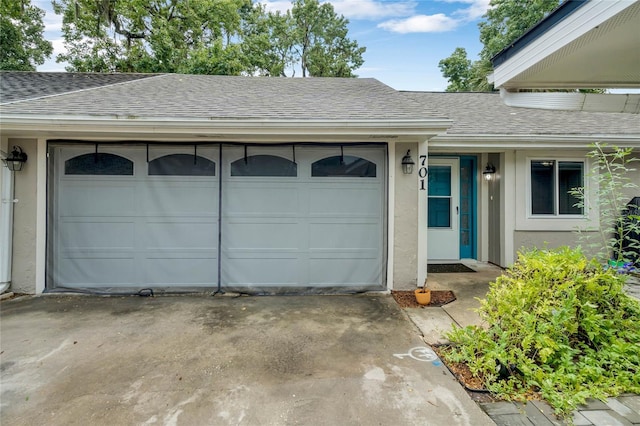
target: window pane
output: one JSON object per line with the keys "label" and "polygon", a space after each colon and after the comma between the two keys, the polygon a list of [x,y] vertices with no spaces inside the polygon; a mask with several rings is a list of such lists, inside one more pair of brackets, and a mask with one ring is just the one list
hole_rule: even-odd
{"label": "window pane", "polygon": [[583,178],[583,168],[584,166],[582,162],[558,162],[559,197],[559,214],[564,214],[579,215],[583,213],[583,208],[573,206],[580,201],[575,197],[569,194],[569,191],[574,188],[581,187],[584,185]]}
{"label": "window pane", "polygon": [[334,156],[325,158],[317,161],[312,164],[312,177],[376,177],[376,164],[360,157],[346,155],[344,156]]}
{"label": "window pane", "polygon": [[554,172],[554,167],[555,161],[531,161],[531,198],[532,214],[554,214],[554,195],[555,191]]}
{"label": "window pane", "polygon": [[435,198],[429,197],[428,202],[428,227],[433,228],[451,228],[450,198]]}
{"label": "window pane", "polygon": [[157,158],[149,162],[148,167],[148,175],[168,175],[191,176],[215,176],[215,163],[203,157],[190,154],[173,154]]}
{"label": "window pane", "polygon": [[123,157],[114,154],[104,153],[89,153],[77,156],[65,161],[65,175],[133,175],[133,162]]}
{"label": "window pane", "polygon": [[238,159],[231,164],[231,176],[266,176],[289,177],[293,177],[297,176],[297,164],[285,158],[271,155],[254,155],[250,157]]}
{"label": "window pane", "polygon": [[428,194],[431,196],[451,196],[451,166],[432,166],[429,168],[428,181]]}

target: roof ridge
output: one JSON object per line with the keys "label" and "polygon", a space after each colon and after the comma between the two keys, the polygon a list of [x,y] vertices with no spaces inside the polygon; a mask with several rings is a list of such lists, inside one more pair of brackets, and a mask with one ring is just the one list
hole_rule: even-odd
{"label": "roof ridge", "polygon": [[[142,78],[118,82],[110,83],[93,87],[84,88],[57,93],[49,94],[36,97],[5,102],[0,101],[0,106],[3,106],[17,104],[23,102],[27,102],[44,99],[60,96],[84,92],[92,90],[132,83],[142,80],[157,78],[165,76],[169,74],[163,73],[164,74],[149,73],[148,76],[140,77]],[[101,74],[108,75],[114,75],[110,73],[77,73],[73,72],[68,74],[101,75]],[[45,72],[43,73],[33,72],[40,74],[53,74],[56,72],[49,73]],[[144,73],[130,73],[133,74],[146,74]],[[59,72],[59,74],[65,74],[67,73]]]}

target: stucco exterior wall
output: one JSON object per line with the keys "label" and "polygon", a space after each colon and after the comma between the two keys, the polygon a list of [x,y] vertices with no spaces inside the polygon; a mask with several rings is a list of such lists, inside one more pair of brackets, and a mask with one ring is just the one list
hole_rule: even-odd
{"label": "stucco exterior wall", "polygon": [[394,235],[394,265],[393,288],[397,290],[413,290],[417,287],[418,223],[418,181],[416,169],[411,175],[404,175],[402,171],[401,160],[408,150],[411,150],[414,161],[418,162],[418,144],[412,143],[396,143],[395,148],[395,209],[394,220],[395,224]]}
{"label": "stucco exterior wall", "polygon": [[37,141],[33,139],[9,139],[9,146],[20,145],[28,156],[28,160],[21,171],[14,173],[15,187],[14,198],[18,200],[14,205],[12,268],[12,275],[11,292],[34,294],[36,290],[36,234],[37,190]]}
{"label": "stucco exterior wall", "polygon": [[[585,253],[589,256],[589,250],[583,246],[586,244],[580,244],[580,236],[577,232],[565,231],[515,231],[514,236],[514,259],[517,259],[516,253],[524,248],[529,249],[536,247],[539,248],[546,248],[551,249],[566,245],[571,246],[575,246],[582,245]],[[584,232],[583,236],[590,234],[593,236],[593,242],[596,242],[597,233]]]}

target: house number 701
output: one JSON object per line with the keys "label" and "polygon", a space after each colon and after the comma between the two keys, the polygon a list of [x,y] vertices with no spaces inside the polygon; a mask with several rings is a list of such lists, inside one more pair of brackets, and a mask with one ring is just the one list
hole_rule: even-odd
{"label": "house number 701", "polygon": [[419,156],[420,160],[420,168],[418,169],[418,173],[420,185],[420,190],[426,190],[425,183],[425,178],[426,178],[428,174],[427,163],[427,156],[425,155],[421,155]]}

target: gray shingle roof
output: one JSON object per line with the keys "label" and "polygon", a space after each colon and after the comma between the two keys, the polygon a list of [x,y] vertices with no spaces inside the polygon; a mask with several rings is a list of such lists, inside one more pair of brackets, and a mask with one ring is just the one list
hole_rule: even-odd
{"label": "gray shingle roof", "polygon": [[429,111],[435,110],[453,120],[453,125],[446,131],[447,135],[614,135],[640,135],[640,118],[639,114],[547,110],[530,108],[510,107],[504,104],[498,93],[446,93],[424,92],[401,92],[409,99],[419,102]]}
{"label": "gray shingle roof", "polygon": [[41,97],[70,92],[130,81],[148,77],[154,74],[109,74],[87,73],[69,73],[59,72],[49,73],[6,71],[0,71],[0,103],[4,103]]}
{"label": "gray shingle roof", "polygon": [[260,119],[379,120],[444,118],[428,107],[422,106],[391,88],[374,79],[330,78],[305,78],[241,77],[198,75],[164,74],[96,88],[1,105],[2,114],[22,114],[100,116],[128,118],[132,119],[144,117],[194,119]]}

